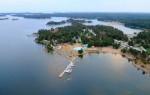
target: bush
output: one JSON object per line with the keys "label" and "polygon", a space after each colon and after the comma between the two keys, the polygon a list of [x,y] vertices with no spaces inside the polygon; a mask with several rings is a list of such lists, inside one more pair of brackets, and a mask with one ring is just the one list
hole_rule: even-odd
{"label": "bush", "polygon": [[79,50],[78,51],[78,52],[80,55],[83,54],[83,49]]}
{"label": "bush", "polygon": [[46,43],[46,48],[48,52],[50,52],[54,51],[54,50],[50,43],[48,43],[47,45]]}
{"label": "bush", "polygon": [[113,48],[118,49],[120,46],[120,44],[114,43],[113,46]]}
{"label": "bush", "polygon": [[122,53],[126,53],[127,51],[126,47],[125,49],[124,47],[121,51]]}

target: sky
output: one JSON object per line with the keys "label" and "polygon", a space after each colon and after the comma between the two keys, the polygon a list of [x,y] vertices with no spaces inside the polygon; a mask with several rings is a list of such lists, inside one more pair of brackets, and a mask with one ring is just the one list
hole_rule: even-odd
{"label": "sky", "polygon": [[150,12],[150,0],[0,0],[0,13],[7,12],[41,12],[45,13],[60,12]]}

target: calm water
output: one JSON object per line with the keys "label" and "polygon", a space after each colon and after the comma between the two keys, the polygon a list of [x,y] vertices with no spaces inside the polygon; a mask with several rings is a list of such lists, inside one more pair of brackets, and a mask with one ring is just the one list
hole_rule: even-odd
{"label": "calm water", "polygon": [[[44,25],[51,20],[47,19],[43,20],[29,19],[19,18],[18,22],[10,20],[0,21],[0,95],[150,95],[150,77],[147,75],[143,75],[141,70],[139,70],[135,67],[127,60],[129,59],[124,58],[120,55],[110,54],[109,53],[105,54],[101,53],[97,54],[91,54],[85,55],[83,59],[82,59],[77,62],[72,74],[70,75],[66,75],[62,78],[57,78],[61,71],[65,69],[69,62],[62,57],[56,54],[49,54],[45,52],[43,46],[35,43],[33,37],[28,37],[25,35],[31,34],[39,29],[45,28],[48,29],[52,27]],[[67,18],[52,18],[52,20],[59,21],[64,20]],[[17,17],[12,17],[15,18]]]}
{"label": "calm water", "polygon": [[119,23],[115,22],[107,22],[95,20],[92,20],[93,23],[86,23],[86,25],[98,25],[99,24],[100,25],[111,26],[118,29],[122,31],[126,34],[130,34],[137,33],[141,32],[143,30],[138,29],[134,29],[127,27],[126,27],[123,25]]}

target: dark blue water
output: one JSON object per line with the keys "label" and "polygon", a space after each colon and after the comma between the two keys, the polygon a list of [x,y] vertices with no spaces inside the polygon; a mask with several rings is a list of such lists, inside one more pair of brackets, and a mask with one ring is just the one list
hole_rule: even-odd
{"label": "dark blue water", "polygon": [[[85,55],[83,59],[79,60],[75,65],[76,65],[71,75],[66,75],[62,78],[58,78],[58,76],[65,68],[69,62],[62,57],[56,54],[49,54],[44,51],[44,46],[35,43],[34,40],[36,38],[25,36],[36,32],[40,29],[44,28],[48,29],[52,27],[44,25],[50,20],[48,19],[43,20],[29,19],[19,18],[18,22],[10,20],[0,21],[0,95],[150,95],[150,77],[147,75],[143,75],[141,70],[139,70],[135,67],[127,60],[129,59],[124,58],[120,55],[110,54],[109,53],[105,54],[101,53],[97,54],[91,54]],[[53,18],[52,20],[59,21],[66,19],[67,18]]]}

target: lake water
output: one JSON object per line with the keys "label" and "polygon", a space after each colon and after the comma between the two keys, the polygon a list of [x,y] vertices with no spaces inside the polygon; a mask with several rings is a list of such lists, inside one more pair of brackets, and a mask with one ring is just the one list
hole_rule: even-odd
{"label": "lake water", "polygon": [[[34,43],[34,37],[28,37],[25,35],[31,34],[38,31],[38,30],[43,28],[48,29],[54,27],[54,26],[46,26],[46,23],[51,19],[44,19],[46,20],[40,19],[41,20],[33,19],[25,19],[20,17],[18,21],[14,21],[10,20],[15,17],[7,16],[11,19],[7,20],[0,21],[0,95],[150,95],[150,77],[147,75],[143,75],[141,70],[133,66],[131,62],[127,59],[118,54],[117,55],[108,53],[103,53],[87,54],[75,64],[75,67],[72,74],[66,75],[62,78],[58,78],[58,76],[65,68],[69,64],[68,60],[65,59],[59,55],[55,54],[47,53],[44,50],[44,46]],[[50,20],[55,20],[59,21],[67,19],[65,18],[53,18]]]}
{"label": "lake water", "polygon": [[86,25],[98,25],[99,24],[100,25],[111,26],[118,29],[122,31],[126,34],[130,34],[142,32],[142,30],[138,29],[134,29],[127,27],[126,28],[123,24],[115,22],[107,22],[95,20],[92,20],[93,23],[86,23]]}

